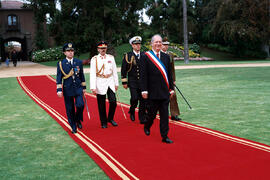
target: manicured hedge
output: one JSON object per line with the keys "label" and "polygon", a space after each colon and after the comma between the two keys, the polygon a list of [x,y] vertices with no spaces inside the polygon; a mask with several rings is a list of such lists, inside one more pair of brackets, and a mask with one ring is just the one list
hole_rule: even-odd
{"label": "manicured hedge", "polygon": [[37,62],[55,61],[57,60],[58,61],[64,58],[65,56],[62,51],[62,47],[54,47],[56,48],[51,48],[43,50],[38,50],[33,52],[32,59],[32,61]]}

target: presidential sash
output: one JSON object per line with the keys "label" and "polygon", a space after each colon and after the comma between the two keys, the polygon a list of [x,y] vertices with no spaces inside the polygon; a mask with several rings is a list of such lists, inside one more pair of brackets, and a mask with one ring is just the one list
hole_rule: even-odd
{"label": "presidential sash", "polygon": [[166,70],[166,67],[165,66],[159,58],[155,55],[153,51],[148,51],[144,53],[147,55],[147,56],[158,69],[162,75],[167,85],[168,89],[170,89],[169,86],[168,74]]}

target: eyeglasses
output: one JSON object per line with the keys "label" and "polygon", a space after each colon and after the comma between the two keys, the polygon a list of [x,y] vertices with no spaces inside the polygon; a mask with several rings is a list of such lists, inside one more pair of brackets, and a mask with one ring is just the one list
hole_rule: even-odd
{"label": "eyeglasses", "polygon": [[74,52],[74,50],[66,50],[66,52]]}

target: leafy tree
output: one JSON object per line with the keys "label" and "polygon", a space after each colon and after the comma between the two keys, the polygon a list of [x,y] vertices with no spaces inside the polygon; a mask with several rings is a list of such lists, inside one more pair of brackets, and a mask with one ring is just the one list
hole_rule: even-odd
{"label": "leafy tree", "polygon": [[202,31],[201,40],[204,42],[209,42],[222,44],[228,46],[230,46],[233,53],[239,56],[247,55],[251,56],[260,57],[264,57],[267,55],[262,52],[262,46],[269,44],[270,31],[269,24],[269,0],[229,0],[225,1],[219,0],[197,0],[195,4],[196,6],[196,11],[201,27]]}
{"label": "leafy tree", "polygon": [[270,33],[269,22],[269,15],[267,14],[269,9],[269,2],[266,0],[228,0],[219,7],[216,18],[213,25],[212,32],[214,35],[219,34],[225,42],[234,47],[233,51],[238,55],[245,54],[247,50],[260,50],[262,44],[268,43]]}
{"label": "leafy tree", "polygon": [[[160,0],[147,0],[148,10],[146,14],[152,18],[152,21],[149,27],[153,29],[153,33],[158,33],[169,37],[170,41],[179,43],[184,41],[183,36],[183,10],[182,1],[178,0],[166,0],[168,1]],[[187,8],[187,24],[189,32],[189,37],[192,43],[195,39],[194,38],[197,32],[198,31],[196,27],[197,22],[195,18],[194,10],[192,1],[186,0]]]}
{"label": "leafy tree", "polygon": [[52,22],[50,30],[51,30],[52,34],[55,34],[55,38],[58,42],[62,43],[67,41],[71,41],[75,43],[80,52],[85,52],[90,51],[90,56],[96,55],[96,43],[101,40],[105,40],[109,42],[111,47],[111,45],[118,44],[128,41],[129,37],[137,33],[139,25],[138,22],[139,16],[140,15],[136,12],[144,7],[144,0],[118,0],[114,1],[106,0],[94,0],[90,1],[86,0],[61,0],[62,10],[57,12],[55,17]]}
{"label": "leafy tree", "polygon": [[25,7],[29,7],[33,9],[34,13],[34,19],[36,26],[36,33],[34,38],[35,40],[35,45],[37,49],[43,49],[48,47],[48,41],[47,43],[48,37],[48,35],[46,27],[46,15],[47,13],[54,14],[53,12],[55,9],[55,2],[51,0],[29,0],[27,1],[31,4],[25,4]]}

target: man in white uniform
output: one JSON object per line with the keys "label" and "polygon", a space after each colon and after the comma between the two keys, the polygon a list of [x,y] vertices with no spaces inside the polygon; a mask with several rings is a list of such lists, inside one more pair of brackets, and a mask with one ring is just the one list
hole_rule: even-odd
{"label": "man in white uniform", "polygon": [[[112,55],[106,54],[107,50],[107,43],[103,41],[101,41],[101,42],[97,44],[97,49],[99,53],[99,54],[95,56],[91,59],[90,74],[90,88],[93,94],[95,94],[97,97],[98,108],[100,117],[101,125],[102,128],[107,128],[107,122],[110,122],[113,126],[117,126],[117,123],[113,120],[117,104],[116,102],[116,98],[115,94],[117,90],[119,85],[116,64],[114,58]],[[106,110],[106,94],[107,94],[109,102],[109,110],[108,115],[107,117]]]}

